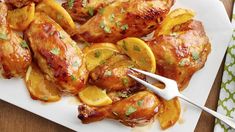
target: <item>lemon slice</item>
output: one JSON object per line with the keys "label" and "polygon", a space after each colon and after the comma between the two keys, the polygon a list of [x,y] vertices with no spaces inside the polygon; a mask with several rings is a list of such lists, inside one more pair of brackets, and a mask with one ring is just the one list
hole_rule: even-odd
{"label": "lemon slice", "polygon": [[97,67],[98,66],[104,63],[106,59],[110,58],[112,55],[118,52],[119,52],[117,48],[114,44],[110,43],[100,43],[96,44],[91,45],[93,46],[87,47],[84,49],[85,58],[87,67],[87,69],[90,71]]}
{"label": "lemon slice", "polygon": [[164,35],[168,35],[172,32],[171,30],[176,26],[184,23],[192,19],[195,15],[195,14],[192,10],[184,9],[178,8],[180,9],[176,9],[169,13],[164,20],[160,26],[155,32],[155,36]]}
{"label": "lemon slice", "polygon": [[46,79],[43,74],[35,64],[31,64],[31,65],[28,69],[25,78],[25,80],[27,88],[30,93],[31,97],[34,99],[36,99],[47,102],[54,102],[60,100],[60,93],[57,85],[47,80]]}
{"label": "lemon slice", "polygon": [[106,92],[99,88],[95,86],[89,86],[87,87],[78,94],[80,99],[82,100],[82,102],[88,105],[93,106],[103,106],[108,105],[112,103],[112,100],[108,97],[110,96],[107,96]]}
{"label": "lemon slice", "polygon": [[140,69],[154,73],[155,73],[156,69],[156,62],[155,57],[152,51],[148,45],[142,40],[138,38],[134,38],[131,37],[124,39],[117,42],[118,46],[122,52],[128,55],[132,60],[133,61],[138,65]]}

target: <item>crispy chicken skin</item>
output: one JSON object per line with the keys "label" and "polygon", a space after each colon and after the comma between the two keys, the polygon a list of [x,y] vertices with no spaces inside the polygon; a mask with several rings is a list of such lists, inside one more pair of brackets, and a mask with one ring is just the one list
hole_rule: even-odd
{"label": "crispy chicken skin", "polygon": [[211,50],[211,46],[208,38],[205,33],[203,26],[200,21],[193,20],[186,23],[174,27],[172,34],[168,35],[159,36],[155,36],[154,40],[148,42],[150,46],[153,51],[157,61],[157,74],[176,80],[178,84],[179,89],[182,90],[187,86],[192,75],[203,67],[207,59],[207,57]]}
{"label": "crispy chicken skin", "polygon": [[96,43],[101,42],[110,42],[114,43],[122,39],[130,36],[135,37],[141,37],[150,33],[155,30],[166,15],[169,11],[175,0],[121,0],[112,3],[104,8],[102,12],[98,13],[84,24],[78,28],[78,33],[73,37],[78,41],[84,41]]}
{"label": "crispy chicken skin", "polygon": [[76,44],[64,30],[56,23],[45,14],[43,13],[36,13],[34,21],[32,22],[30,26],[25,33],[25,36],[28,40],[30,42],[30,46],[34,54],[34,57],[38,64],[40,68],[46,75],[48,79],[58,84],[62,87],[61,91],[68,92],[73,94],[77,94],[79,90],[81,90],[85,85],[87,79],[88,73],[85,66],[83,54]]}
{"label": "crispy chicken skin", "polygon": [[74,0],[73,5],[71,6],[67,3],[69,3],[69,0],[66,0],[68,1],[62,4],[62,5],[68,12],[70,14],[74,21],[76,21],[80,23],[84,23],[99,11],[103,10],[101,9],[103,8],[116,0],[85,0]]}
{"label": "crispy chicken skin", "polygon": [[42,0],[5,0],[5,2],[14,6],[18,8],[26,5],[32,2],[39,2]]}
{"label": "crispy chicken skin", "polygon": [[0,49],[0,77],[1,75],[5,78],[18,77],[23,77],[27,69],[31,62],[31,56],[30,51],[27,46],[27,45],[23,39],[16,33],[10,29],[8,25],[6,20],[7,12],[7,7],[4,3],[0,2]]}
{"label": "crispy chicken skin", "polygon": [[127,74],[132,74],[140,78],[144,78],[143,75],[142,75],[130,70],[129,68],[131,67],[135,67],[135,63],[128,58],[127,56],[123,55],[115,55],[106,61],[105,64],[99,66],[90,72],[90,83],[100,87],[101,88],[105,89],[109,92],[114,91],[120,91],[124,90],[124,91],[129,89],[137,84],[136,81],[135,81],[129,77],[128,76]]}
{"label": "crispy chicken skin", "polygon": [[133,127],[135,126],[139,126],[144,125],[150,121],[158,111],[158,110],[161,105],[160,101],[159,100],[153,93],[147,91],[143,91],[135,94],[127,98],[110,105],[98,108],[93,108],[86,105],[80,105],[78,109],[79,113],[78,118],[85,124],[97,121],[103,120],[104,118],[108,118],[118,120],[125,125]]}

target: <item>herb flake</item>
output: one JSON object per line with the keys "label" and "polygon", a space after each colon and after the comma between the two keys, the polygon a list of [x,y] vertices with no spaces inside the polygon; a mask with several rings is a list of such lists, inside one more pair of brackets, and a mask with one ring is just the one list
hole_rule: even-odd
{"label": "herb flake", "polygon": [[137,103],[137,104],[140,108],[143,104],[144,100],[139,100]]}
{"label": "herb flake", "polygon": [[137,111],[137,109],[135,107],[131,106],[129,107],[128,108],[125,113],[126,115],[127,116],[128,116]]}
{"label": "herb flake", "polygon": [[124,86],[127,86],[129,82],[130,81],[126,78],[122,78],[122,82]]}
{"label": "herb flake", "polygon": [[94,14],[94,8],[92,7],[88,7],[88,12],[90,16],[93,16]]}
{"label": "herb flake", "polygon": [[53,48],[50,52],[55,55],[59,55],[60,53],[60,49],[58,48]]}
{"label": "herb flake", "polygon": [[123,31],[127,30],[129,28],[128,24],[124,24],[126,25],[122,25],[121,28]]}
{"label": "herb flake", "polygon": [[74,5],[74,1],[76,0],[68,0],[68,5],[69,9],[72,9]]}
{"label": "herb flake", "polygon": [[101,52],[100,51],[96,51],[94,54],[95,57],[98,58],[101,56]]}
{"label": "herb flake", "polygon": [[195,60],[195,61],[199,59],[199,53],[195,51],[193,52],[192,53],[193,60]]}
{"label": "herb flake", "polygon": [[25,49],[29,48],[27,43],[24,39],[20,44],[22,48],[26,48]]}
{"label": "herb flake", "polygon": [[141,51],[139,47],[136,45],[134,45],[133,48],[133,50],[140,52]]}

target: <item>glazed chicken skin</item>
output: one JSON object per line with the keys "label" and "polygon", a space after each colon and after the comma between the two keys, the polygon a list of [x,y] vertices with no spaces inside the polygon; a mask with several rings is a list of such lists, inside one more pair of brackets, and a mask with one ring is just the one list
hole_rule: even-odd
{"label": "glazed chicken skin", "polygon": [[22,7],[32,2],[36,2],[37,3],[41,1],[42,0],[6,0],[4,1],[8,4],[10,4],[18,8]]}
{"label": "glazed chicken skin", "polygon": [[79,48],[76,44],[64,30],[56,23],[44,13],[36,13],[34,21],[32,22],[30,26],[25,33],[25,37],[27,38],[30,43],[30,46],[34,54],[34,57],[41,70],[46,74],[47,79],[61,86],[60,90],[68,93],[77,94],[79,90],[83,88],[86,82],[88,75],[84,61],[83,54]]}
{"label": "glazed chicken skin", "polygon": [[7,14],[7,7],[4,3],[0,2],[0,49],[0,76],[2,76],[5,78],[17,77],[21,77],[25,74],[27,69],[31,62],[31,56],[30,51],[28,47],[26,42],[16,33],[9,28],[6,18]]}
{"label": "glazed chicken skin", "polygon": [[74,0],[73,4],[71,5],[69,0],[66,0],[68,1],[62,4],[62,5],[67,11],[73,19],[73,20],[78,22],[82,24],[84,23],[97,13],[98,11],[102,11],[102,7],[103,8],[108,5],[117,0]]}
{"label": "glazed chicken skin", "polygon": [[157,74],[170,78],[177,81],[179,89],[182,90],[187,86],[192,75],[203,67],[207,59],[207,57],[211,50],[211,46],[208,37],[207,37],[201,22],[194,20],[192,20],[177,26],[173,28],[173,33],[168,35],[162,35],[158,36],[155,34],[154,40],[148,42],[150,46],[154,53],[155,57],[157,61]]}
{"label": "glazed chicken skin", "polygon": [[114,43],[122,39],[130,36],[133,37],[141,37],[150,33],[155,30],[166,15],[169,11],[175,0],[120,0],[113,3],[103,8],[102,12],[98,13],[84,24],[79,27],[78,32],[73,38],[77,41],[85,41],[93,43],[105,42],[109,42]]}
{"label": "glazed chicken skin", "polygon": [[123,55],[114,55],[114,56],[107,60],[104,64],[97,67],[93,70],[90,73],[90,83],[95,85],[99,87],[104,89],[109,92],[118,91],[126,91],[131,88],[137,85],[136,81],[135,81],[128,76],[128,74],[131,74],[143,79],[145,77],[144,76],[129,69],[132,67],[136,67],[135,63],[128,58],[127,56]]}
{"label": "glazed chicken skin", "polygon": [[103,120],[104,118],[108,118],[118,120],[125,125],[133,127],[136,126],[140,126],[145,125],[153,118],[155,114],[157,114],[158,110],[161,105],[160,101],[159,100],[153,93],[146,91],[142,91],[122,100],[111,105],[106,106],[98,108],[93,108],[86,105],[80,105],[78,109],[79,113],[78,118],[85,124],[97,121]]}

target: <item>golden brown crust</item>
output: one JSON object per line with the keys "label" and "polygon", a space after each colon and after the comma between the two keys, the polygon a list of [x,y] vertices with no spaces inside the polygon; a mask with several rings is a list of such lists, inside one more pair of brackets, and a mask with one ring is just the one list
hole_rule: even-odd
{"label": "golden brown crust", "polygon": [[31,56],[29,48],[28,49],[27,44],[23,46],[22,47],[22,43],[24,43],[24,40],[16,33],[10,29],[7,23],[6,18],[7,12],[7,8],[5,4],[4,3],[0,3],[0,13],[1,11],[0,18],[0,36],[1,34],[0,43],[0,64],[1,66],[0,71],[4,72],[2,73],[0,73],[1,74],[6,78],[17,77],[22,76],[20,77],[24,76],[25,73],[27,69],[31,62]]}
{"label": "golden brown crust", "polygon": [[118,120],[125,125],[133,127],[135,126],[139,126],[144,125],[149,122],[158,111],[157,110],[160,105],[161,105],[159,99],[152,93],[147,91],[143,91],[135,94],[127,98],[117,102],[111,105],[99,108],[92,108],[85,105],[80,105],[78,109],[79,113],[78,117],[82,122],[86,124],[89,123],[102,120],[105,118],[109,118],[113,119]]}
{"label": "golden brown crust", "polygon": [[131,74],[136,76],[140,78],[144,78],[143,75],[141,75],[137,73],[130,70],[131,67],[135,67],[135,63],[130,60],[129,58],[124,55],[116,55],[107,60],[105,64],[99,66],[90,72],[90,82],[95,85],[99,86],[101,88],[105,89],[109,92],[114,91],[125,91],[138,84],[137,83],[137,82],[132,79],[127,75],[130,74]]}
{"label": "golden brown crust", "polygon": [[74,21],[76,21],[80,23],[84,23],[97,13],[97,12],[103,8],[116,0],[85,0],[74,0],[74,1],[71,7],[70,6],[68,1],[62,4],[62,5],[67,11],[70,14]]}
{"label": "golden brown crust", "polygon": [[201,22],[193,20],[188,22],[181,25],[178,25],[172,30],[176,33],[170,34],[172,35],[155,36],[154,40],[150,41],[149,44],[155,55],[157,62],[157,74],[176,80],[178,84],[180,90],[183,90],[187,86],[192,75],[203,67],[207,59],[207,57],[211,50],[211,46],[208,38],[205,33],[203,26]]}
{"label": "golden brown crust", "polygon": [[135,37],[141,37],[150,33],[155,30],[157,26],[158,26],[165,16],[169,11],[174,2],[173,0],[167,0],[167,2],[162,0],[125,0],[121,1],[117,1],[105,7],[103,12],[97,14],[84,24],[78,28],[78,32],[75,36],[75,40],[84,40],[88,42],[92,42],[96,43],[101,42],[112,42],[114,43],[122,39],[130,36]]}
{"label": "golden brown crust", "polygon": [[76,44],[64,30],[44,13],[36,13],[35,20],[31,24],[27,31],[26,31],[25,35],[28,39],[33,52],[34,52],[34,57],[42,71],[48,76],[48,79],[61,85],[62,89],[60,90],[67,92],[75,94],[84,87],[87,79],[88,73],[86,69],[84,61],[83,54]]}

